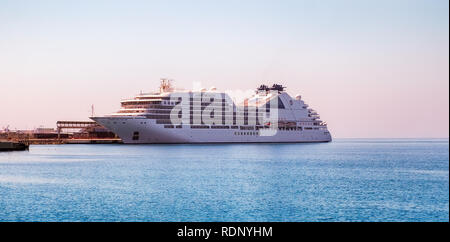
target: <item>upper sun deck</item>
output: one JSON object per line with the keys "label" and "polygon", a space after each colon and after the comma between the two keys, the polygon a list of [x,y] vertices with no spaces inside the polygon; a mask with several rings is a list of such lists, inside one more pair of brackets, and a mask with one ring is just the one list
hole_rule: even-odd
{"label": "upper sun deck", "polygon": [[[255,94],[250,97],[246,98],[241,102],[235,103],[231,97],[227,93],[219,92],[214,87],[208,90],[204,89],[196,91],[181,89],[176,89],[171,86],[170,80],[162,79],[159,92],[141,93],[132,98],[122,99],[121,101],[121,105],[123,109],[132,108],[145,108],[156,107],[153,105],[176,105],[177,103],[175,96],[182,96],[188,94],[189,101],[196,104],[201,103],[201,105],[212,104],[213,100],[221,102],[225,101],[227,106],[250,107],[255,107],[259,108],[266,107],[268,103],[275,98],[277,98],[278,104],[278,108],[284,108],[286,105],[286,101],[292,103],[291,98],[284,90],[286,88],[281,85],[275,84],[270,87],[262,85],[256,89]],[[302,102],[302,106],[308,106]],[[288,97],[280,98],[280,96],[287,96]]]}

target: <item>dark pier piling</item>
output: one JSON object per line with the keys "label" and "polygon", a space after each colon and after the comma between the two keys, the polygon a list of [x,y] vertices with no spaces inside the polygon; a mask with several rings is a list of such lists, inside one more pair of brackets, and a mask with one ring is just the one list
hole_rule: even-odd
{"label": "dark pier piling", "polygon": [[27,143],[10,141],[0,141],[0,152],[3,151],[19,151],[28,150],[29,146]]}

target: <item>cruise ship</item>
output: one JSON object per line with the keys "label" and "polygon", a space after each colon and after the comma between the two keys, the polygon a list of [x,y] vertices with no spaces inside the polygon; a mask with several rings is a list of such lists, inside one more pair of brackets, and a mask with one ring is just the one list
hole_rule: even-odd
{"label": "cruise ship", "polygon": [[194,91],[173,88],[170,80],[162,79],[159,91],[148,93],[141,93],[133,98],[121,100],[121,110],[109,115],[90,118],[119,136],[125,144],[191,143],[259,143],[330,142],[332,138],[326,123],[321,120],[319,114],[305,103],[299,94],[293,98],[287,93],[282,85],[274,84],[272,86],[262,85],[257,88],[252,96],[239,103],[235,103],[227,93],[218,91],[214,88]]}

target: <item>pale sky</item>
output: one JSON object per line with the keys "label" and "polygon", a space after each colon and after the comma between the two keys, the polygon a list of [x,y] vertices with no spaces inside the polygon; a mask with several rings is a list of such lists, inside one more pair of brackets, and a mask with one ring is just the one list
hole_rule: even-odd
{"label": "pale sky", "polygon": [[93,103],[97,114],[108,114],[118,110],[122,98],[131,97],[141,91],[157,90],[161,76],[174,79],[176,87],[191,88],[194,82],[200,82],[206,87],[215,86],[220,90],[253,89],[263,83],[270,84],[275,82],[285,85],[291,95],[301,94],[304,100],[322,116],[335,138],[386,138],[449,137],[449,0],[391,0],[317,1],[285,0],[257,1],[244,0],[176,1],[40,1],[0,0],[0,128],[10,125],[10,129],[32,129],[40,126],[55,127],[57,120],[87,120]]}

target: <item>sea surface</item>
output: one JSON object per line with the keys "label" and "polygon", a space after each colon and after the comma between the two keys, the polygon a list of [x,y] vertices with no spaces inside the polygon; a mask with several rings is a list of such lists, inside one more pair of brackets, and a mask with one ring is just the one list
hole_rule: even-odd
{"label": "sea surface", "polygon": [[241,144],[199,145],[32,145],[29,151],[0,153],[0,221],[449,221],[449,139],[338,139],[330,143],[306,144]]}

